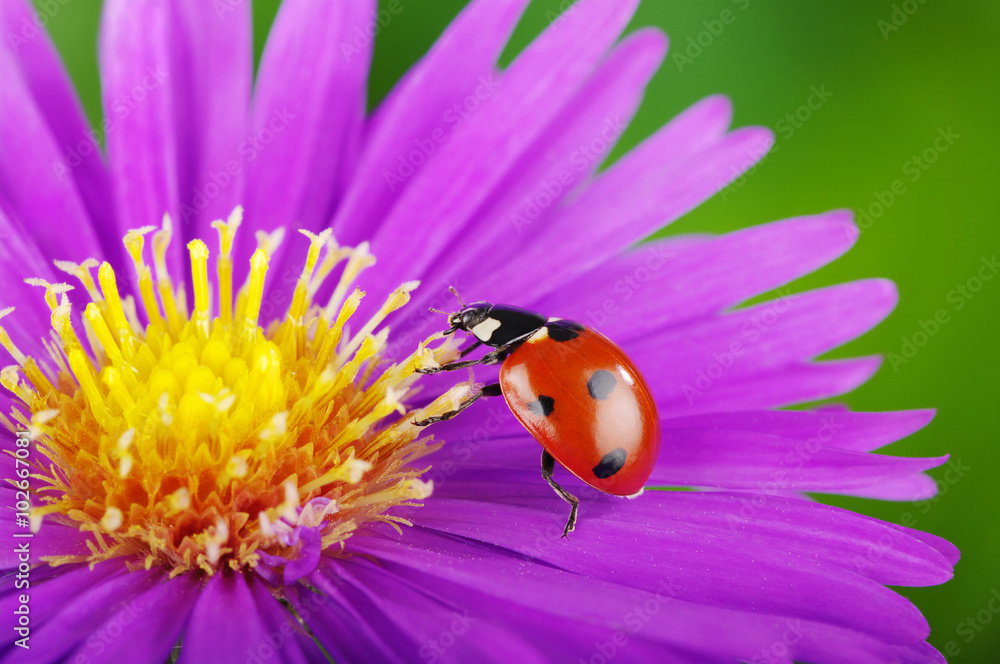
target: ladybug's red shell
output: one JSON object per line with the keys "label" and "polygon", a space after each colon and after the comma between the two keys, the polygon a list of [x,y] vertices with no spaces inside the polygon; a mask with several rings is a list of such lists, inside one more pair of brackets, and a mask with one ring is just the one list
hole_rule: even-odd
{"label": "ladybug's red shell", "polygon": [[561,465],[588,484],[606,493],[627,496],[639,493],[651,474],[659,452],[660,428],[655,403],[642,376],[622,350],[601,334],[573,323],[563,326],[561,320],[541,328],[503,361],[499,376],[502,393],[513,413],[523,425]]}

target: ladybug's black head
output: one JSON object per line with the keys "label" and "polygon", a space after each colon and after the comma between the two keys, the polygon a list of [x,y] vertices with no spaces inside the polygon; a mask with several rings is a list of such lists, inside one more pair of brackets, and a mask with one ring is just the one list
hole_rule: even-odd
{"label": "ladybug's black head", "polygon": [[499,348],[525,339],[545,325],[547,319],[539,314],[521,308],[500,304],[496,305],[482,301],[466,305],[452,287],[450,291],[457,296],[462,307],[460,311],[449,314],[449,328],[443,333],[449,335],[459,330],[473,334],[480,343]]}
{"label": "ladybug's black head", "polygon": [[449,316],[449,322],[451,329],[445,333],[451,333],[457,330],[470,331],[478,325],[487,320],[493,305],[487,302],[477,302],[465,306],[458,312],[454,313]]}
{"label": "ladybug's black head", "polygon": [[450,328],[444,334],[450,334],[458,330],[472,333],[481,343],[498,348],[525,339],[545,325],[547,319],[539,314],[513,306],[483,302],[478,302],[464,306],[460,311],[449,315]]}

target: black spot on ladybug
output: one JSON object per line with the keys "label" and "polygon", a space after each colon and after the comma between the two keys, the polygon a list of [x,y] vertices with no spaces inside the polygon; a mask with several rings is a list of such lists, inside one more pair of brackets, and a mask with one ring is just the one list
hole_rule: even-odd
{"label": "black spot on ladybug", "polygon": [[611,477],[621,470],[625,463],[627,456],[627,452],[622,448],[618,448],[603,456],[600,463],[593,468],[593,472],[596,477],[600,479],[605,479]]}
{"label": "black spot on ladybug", "polygon": [[592,374],[587,384],[588,390],[590,394],[594,399],[601,400],[607,399],[613,391],[617,382],[613,374],[606,370],[598,370]]}
{"label": "black spot on ladybug", "polygon": [[532,413],[536,415],[541,415],[547,417],[554,411],[554,398],[540,394],[538,400],[528,403],[527,406]]}
{"label": "black spot on ladybug", "polygon": [[565,342],[577,338],[584,327],[578,323],[571,321],[561,320],[546,324],[549,337],[558,342]]}

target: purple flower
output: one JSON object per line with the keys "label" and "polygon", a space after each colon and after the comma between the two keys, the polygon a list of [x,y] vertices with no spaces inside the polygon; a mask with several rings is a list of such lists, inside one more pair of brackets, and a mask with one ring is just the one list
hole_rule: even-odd
{"label": "purple flower", "polygon": [[[106,0],[100,46],[105,122],[92,133],[49,41],[26,0],[3,0],[0,62],[0,291],[6,308],[0,340],[15,363],[2,372],[4,498],[1,615],[16,638],[0,645],[4,662],[164,662],[179,648],[179,662],[647,661],[654,662],[941,662],[919,609],[887,586],[929,586],[949,580],[959,551],[941,538],[810,501],[808,492],[893,500],[927,499],[937,488],[924,472],[945,462],[872,453],[928,424],[933,412],[854,413],[838,406],[792,411],[777,408],[836,397],[862,384],[878,369],[879,359],[815,360],[878,323],[897,302],[891,282],[865,280],[735,308],[840,257],[858,234],[843,211],[780,221],[717,237],[682,236],[635,246],[638,241],[697,206],[750,167],[772,143],[765,128],[730,129],[730,103],[716,96],[691,107],[604,171],[598,169],[631,118],[667,47],[663,34],[641,29],[618,41],[637,1],[580,1],[501,72],[495,64],[527,0],[473,2],[371,116],[365,113],[367,71],[379,19],[373,1],[286,0],[274,24],[252,93],[248,2]],[[510,302],[595,327],[622,345],[652,384],[665,435],[650,486],[699,489],[648,492],[628,502],[589,489],[556,470],[582,503],[576,532],[562,540],[565,506],[538,475],[539,448],[498,399],[425,431],[410,422],[451,409],[473,386],[442,375],[421,377],[414,369],[455,358],[456,347],[435,334],[445,322],[426,308],[452,308],[449,285],[476,299]]]}

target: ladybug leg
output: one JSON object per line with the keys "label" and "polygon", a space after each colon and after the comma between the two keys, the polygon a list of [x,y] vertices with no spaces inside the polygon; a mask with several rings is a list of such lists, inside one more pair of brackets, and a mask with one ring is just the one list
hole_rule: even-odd
{"label": "ladybug leg", "polygon": [[571,506],[571,510],[569,518],[564,529],[562,537],[567,538],[569,532],[574,531],[578,512],[579,500],[573,495],[560,486],[553,478],[555,463],[554,457],[545,450],[543,450],[541,461],[541,468],[542,476],[559,496]]}
{"label": "ladybug leg", "polygon": [[458,370],[481,365],[493,365],[502,363],[511,352],[510,348],[504,347],[483,356],[477,360],[458,361],[445,364],[438,367],[428,368],[417,368],[416,372],[424,374],[433,374],[441,372]]}
{"label": "ladybug leg", "polygon": [[484,343],[478,339],[476,342],[470,345],[464,349],[460,352],[460,357],[464,357]]}
{"label": "ladybug leg", "polygon": [[423,420],[412,422],[416,426],[427,426],[431,424],[452,419],[460,413],[469,407],[479,399],[483,397],[488,397],[499,396],[502,394],[499,382],[485,386],[472,396],[461,402],[458,408],[449,412]]}

